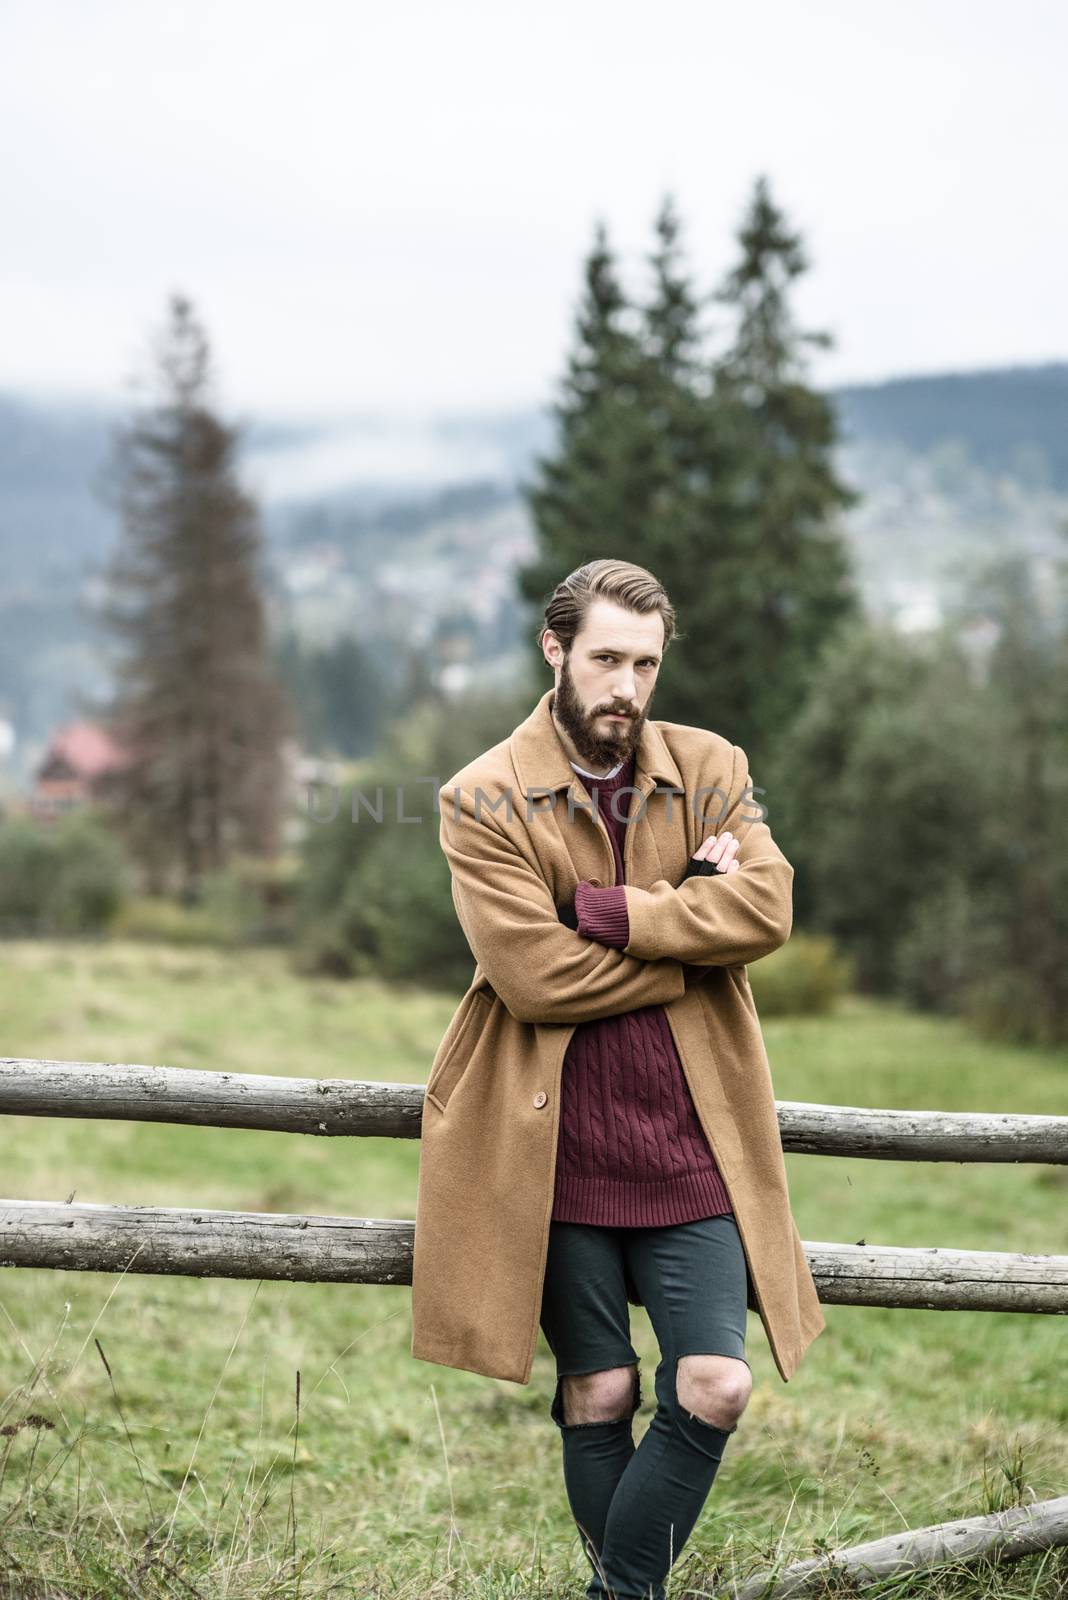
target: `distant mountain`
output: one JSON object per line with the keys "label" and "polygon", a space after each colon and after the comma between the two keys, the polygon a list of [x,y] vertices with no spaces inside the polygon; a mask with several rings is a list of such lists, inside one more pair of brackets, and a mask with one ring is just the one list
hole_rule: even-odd
{"label": "distant mountain", "polygon": [[860,582],[869,608],[908,627],[935,621],[947,597],[976,564],[1006,552],[1024,553],[1042,569],[1062,553],[1057,533],[1068,524],[1068,363],[899,379],[834,391],[843,438],[838,465],[864,497],[846,520]]}
{"label": "distant mountain", "polygon": [[1006,473],[1028,487],[1068,492],[1068,361],[1043,364],[895,379],[868,385],[839,388],[833,391],[843,429],[855,439],[896,445],[923,455],[948,442],[959,443],[974,464],[990,473]]}
{"label": "distant mountain", "polygon": [[[428,653],[453,683],[477,674],[499,677],[509,672],[523,618],[514,593],[513,570],[533,551],[533,532],[517,487],[552,441],[549,412],[451,416],[414,421],[364,416],[308,422],[269,417],[245,427],[245,482],[262,503],[269,550],[273,619],[309,642],[327,643],[346,632],[381,641],[380,655],[399,637]],[[1019,548],[1040,562],[1053,559],[1058,529],[1068,518],[1068,362],[889,380],[832,391],[842,430],[838,469],[864,496],[845,524],[869,606],[909,627],[933,620],[961,570],[984,555]],[[93,630],[92,613],[101,568],[116,535],[115,518],[99,494],[117,412],[101,405],[41,405],[9,393],[0,395],[0,717],[13,723],[17,740],[9,770],[23,779],[53,726],[76,712],[78,690],[101,695],[107,687],[106,643]]]}

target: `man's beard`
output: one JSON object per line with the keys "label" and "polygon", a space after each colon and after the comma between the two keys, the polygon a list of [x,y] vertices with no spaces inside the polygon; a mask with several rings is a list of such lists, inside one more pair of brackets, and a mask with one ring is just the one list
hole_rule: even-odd
{"label": "man's beard", "polygon": [[[587,715],[578,699],[566,656],[562,663],[559,683],[551,703],[552,714],[568,735],[582,759],[592,767],[602,766],[613,767],[637,749],[651,700],[652,694],[644,709],[635,715],[633,707],[613,704],[609,698],[593,707],[593,715]],[[596,716],[608,712],[617,712],[631,718],[629,722],[604,725],[606,731],[602,732],[596,725]]]}

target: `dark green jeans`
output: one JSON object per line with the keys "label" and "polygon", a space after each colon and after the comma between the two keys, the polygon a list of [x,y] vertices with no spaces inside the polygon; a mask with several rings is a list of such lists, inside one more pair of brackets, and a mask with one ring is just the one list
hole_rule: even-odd
{"label": "dark green jeans", "polygon": [[[733,1214],[665,1227],[609,1227],[553,1221],[551,1225],[540,1324],[556,1361],[557,1380],[550,1413],[562,1436],[565,1489],[594,1575],[586,1591],[588,1600],[665,1600],[664,1580],[696,1523],[720,1464],[731,1429],[721,1429],[681,1407],[676,1396],[676,1362],[683,1354],[714,1353],[745,1360],[748,1268]],[[631,1415],[621,1420],[590,1423],[566,1423],[562,1403],[562,1377],[629,1365],[635,1366]],[[641,1402],[639,1359],[630,1338],[628,1300],[634,1287],[650,1317],[661,1352],[655,1379],[657,1408],[636,1450],[632,1438],[632,1419]]]}

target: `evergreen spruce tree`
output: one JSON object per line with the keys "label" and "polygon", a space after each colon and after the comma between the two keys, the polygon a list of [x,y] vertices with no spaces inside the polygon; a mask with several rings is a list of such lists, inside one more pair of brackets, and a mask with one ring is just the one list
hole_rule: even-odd
{"label": "evergreen spruce tree", "polygon": [[539,608],[560,578],[594,556],[615,555],[653,570],[678,605],[679,640],[665,655],[656,690],[655,716],[714,728],[742,745],[760,767],[802,702],[811,663],[833,629],[859,608],[845,547],[830,519],[857,497],[835,478],[829,461],[836,428],[830,404],[803,382],[801,345],[827,337],[794,332],[786,292],[804,264],[799,242],[787,232],[761,181],[741,238],[743,259],[715,299],[737,312],[736,340],[717,362],[705,355],[700,299],[683,264],[677,211],[668,196],[655,221],[651,297],[634,309],[625,302],[602,226],[586,268],[586,290],[557,416],[556,453],[539,462],[540,480],[526,490],[539,535],[540,557],[520,575],[521,594]]}
{"label": "evergreen spruce tree", "polygon": [[664,383],[684,389],[696,388],[701,380],[703,365],[699,322],[700,302],[683,267],[680,240],[681,225],[672,195],[666,195],[653,225],[657,242],[650,258],[654,282],[653,294],[644,311],[645,347]]}
{"label": "evergreen spruce tree", "polygon": [[666,196],[654,223],[656,243],[651,255],[652,294],[642,308],[643,390],[647,423],[657,442],[658,473],[637,544],[618,554],[652,570],[675,600],[680,617],[676,643],[666,654],[656,685],[655,716],[728,731],[728,709],[712,699],[721,617],[730,615],[732,600],[715,579],[721,555],[734,465],[720,409],[714,402],[700,319],[702,304],[683,261],[679,221],[672,197]]}
{"label": "evergreen spruce tree", "polygon": [[120,643],[115,692],[107,714],[128,752],[129,762],[118,786],[119,819],[154,888],[176,882],[186,898],[197,898],[205,874],[222,866],[234,851],[267,855],[277,847],[284,781],[282,741],[290,731],[290,713],[271,666],[261,566],[262,544],[257,508],[238,483],[236,465],[239,430],[221,422],[210,406],[210,353],[207,339],[186,297],[175,294],[156,350],[155,395],[132,421],[117,432],[104,492],[114,491],[122,525],[120,541],[107,574],[109,593],[101,615]]}
{"label": "evergreen spruce tree", "polygon": [[361,759],[373,750],[383,722],[387,693],[368,650],[354,636],[342,635],[322,646],[304,646],[295,628],[288,627],[274,648],[275,669],[293,708],[307,748],[336,757]]}
{"label": "evergreen spruce tree", "polygon": [[[615,258],[603,223],[599,223],[585,269],[585,287],[575,323],[575,344],[553,413],[558,427],[554,453],[537,461],[535,480],[522,486],[540,536],[540,555],[517,575],[520,593],[538,612],[560,579],[579,565],[601,556],[617,555],[638,561],[646,534],[655,485],[671,476],[664,438],[651,427],[647,387],[648,363],[634,318],[617,277]],[[537,650],[534,681],[540,693],[545,686],[545,666]]]}
{"label": "evergreen spruce tree", "polygon": [[[1044,574],[1029,556],[1012,553],[995,557],[970,578],[962,609],[997,623],[997,636],[987,664],[982,731],[983,749],[998,753],[981,827],[972,833],[975,852],[984,865],[985,899],[975,923],[985,958],[982,983],[976,986],[977,1009],[990,1031],[1041,1044],[1063,1044],[1068,1037],[1068,561],[1062,555]],[[1068,527],[1061,525],[1060,536],[1068,552]]]}
{"label": "evergreen spruce tree", "polygon": [[725,536],[715,568],[715,585],[731,598],[717,630],[716,698],[728,711],[734,737],[748,748],[771,751],[777,734],[787,729],[803,703],[814,664],[830,633],[862,609],[846,546],[834,523],[837,515],[860,497],[836,477],[831,460],[838,430],[833,404],[805,382],[805,346],[830,347],[828,333],[798,331],[789,310],[789,290],[808,265],[802,244],[770,197],[767,179],[760,177],[738,235],[741,255],[714,298],[732,309],[735,319],[733,343],[713,365],[713,403],[725,431],[734,468]]}

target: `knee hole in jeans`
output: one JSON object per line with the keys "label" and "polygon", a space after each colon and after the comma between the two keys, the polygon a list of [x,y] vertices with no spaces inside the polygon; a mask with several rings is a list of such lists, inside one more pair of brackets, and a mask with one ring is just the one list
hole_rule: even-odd
{"label": "knee hole in jeans", "polygon": [[747,1363],[739,1359],[710,1354],[704,1362],[698,1354],[689,1368],[680,1369],[679,1364],[686,1356],[676,1357],[675,1382],[676,1401],[683,1411],[708,1425],[733,1432],[748,1402],[752,1388],[751,1372]]}
{"label": "knee hole in jeans", "polygon": [[562,1375],[560,1381],[562,1416],[568,1426],[593,1425],[604,1422],[630,1420],[638,1408],[641,1400],[640,1375],[636,1364],[613,1368],[600,1369],[591,1373]]}

